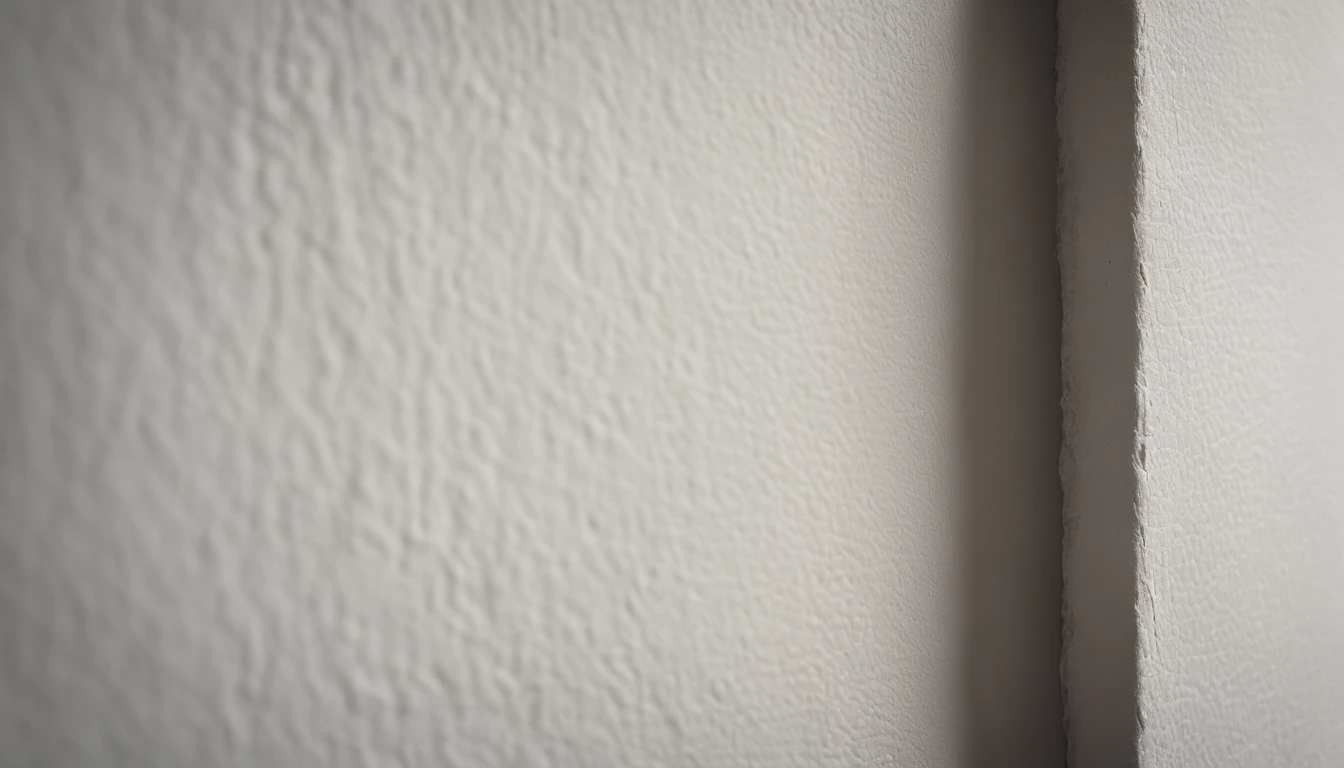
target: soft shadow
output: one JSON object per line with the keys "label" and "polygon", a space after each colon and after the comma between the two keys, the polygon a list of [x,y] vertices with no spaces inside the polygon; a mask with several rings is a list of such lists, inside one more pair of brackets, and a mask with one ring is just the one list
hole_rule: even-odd
{"label": "soft shadow", "polygon": [[964,36],[961,203],[963,292],[961,392],[963,481],[963,644],[962,675],[963,742],[969,767],[1062,766],[1065,761],[1065,734],[1060,680],[1062,503],[1058,469],[1061,430],[1060,381],[1061,291],[1056,249],[1055,3],[1048,0],[971,0]]}
{"label": "soft shadow", "polygon": [[1136,593],[1137,482],[1136,457],[1138,342],[1137,302],[1139,279],[1133,214],[1136,210],[1136,134],[1135,11],[1130,0],[1061,2],[1059,59],[1060,255],[1065,290],[1062,344],[1065,442],[1061,460],[1065,497],[1063,674],[1071,765],[1104,768],[1136,765],[1139,728]]}

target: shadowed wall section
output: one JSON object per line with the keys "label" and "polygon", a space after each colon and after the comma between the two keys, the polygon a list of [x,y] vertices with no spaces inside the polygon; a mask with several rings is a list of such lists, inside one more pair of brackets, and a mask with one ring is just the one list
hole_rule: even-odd
{"label": "shadowed wall section", "polygon": [[1034,768],[1064,765],[1064,733],[1059,678],[1062,520],[1058,462],[1060,439],[1060,308],[1059,269],[1055,253],[1056,183],[1054,125],[1055,6],[1042,0],[976,0],[967,7],[964,124],[968,144],[960,160],[965,163],[964,264],[963,427],[965,486],[966,647],[962,672],[966,682],[968,766]]}
{"label": "shadowed wall section", "polygon": [[1064,631],[1062,668],[1071,765],[1086,768],[1121,768],[1135,764],[1137,690],[1135,556],[1137,529],[1136,505],[1137,271],[1133,217],[1135,208],[1135,131],[1134,15],[1132,5],[1120,0],[1063,0],[1060,5],[1058,67],[1059,246],[1064,316],[1062,336],[1064,437],[1059,469],[1064,491]]}

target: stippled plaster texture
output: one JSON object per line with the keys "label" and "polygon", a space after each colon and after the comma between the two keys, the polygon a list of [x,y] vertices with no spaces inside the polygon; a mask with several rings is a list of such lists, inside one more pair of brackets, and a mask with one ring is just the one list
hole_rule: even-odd
{"label": "stippled plaster texture", "polygon": [[946,185],[955,83],[956,3],[604,2],[221,2],[9,0],[0,29],[0,420],[0,764],[65,766],[950,765],[956,761],[949,675],[953,539],[957,311]]}
{"label": "stippled plaster texture", "polygon": [[1138,500],[1140,527],[1138,589],[1140,758],[1152,768],[1203,766],[1336,766],[1344,763],[1344,603],[1344,385],[1341,294],[1344,283],[1344,140],[1344,7],[1336,3],[1189,2],[1140,0],[1137,26],[1139,195],[1136,218],[1139,264]]}

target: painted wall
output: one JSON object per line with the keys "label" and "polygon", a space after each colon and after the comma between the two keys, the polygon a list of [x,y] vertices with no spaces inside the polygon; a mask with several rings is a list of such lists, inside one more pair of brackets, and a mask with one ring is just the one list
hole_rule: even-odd
{"label": "painted wall", "polygon": [[[1056,427],[1049,117],[1049,7],[1023,3],[1005,43],[982,37],[977,69],[966,68],[964,16],[995,11],[962,3],[602,2],[210,3],[9,0],[0,30],[0,459],[0,762],[9,765],[954,765],[960,754],[1007,744],[996,764],[1038,765],[1058,752]],[[984,81],[1024,92],[968,118],[964,95]],[[1023,214],[968,226],[968,211],[986,201]],[[963,643],[967,623],[1003,643]],[[974,156],[968,188],[955,158]]]}
{"label": "painted wall", "polygon": [[1150,766],[1330,766],[1344,763],[1344,607],[1338,598],[1344,587],[1344,349],[1340,345],[1344,278],[1344,145],[1344,7],[1326,2],[1288,5],[1140,0],[1138,19],[1138,95],[1139,413],[1138,428],[1140,757]]}

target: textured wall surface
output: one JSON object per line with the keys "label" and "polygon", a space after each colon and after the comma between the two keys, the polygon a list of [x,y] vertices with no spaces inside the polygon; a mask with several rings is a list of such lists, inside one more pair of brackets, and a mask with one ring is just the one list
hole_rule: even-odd
{"label": "textured wall surface", "polygon": [[[19,766],[953,765],[957,756],[954,616],[962,446],[980,433],[960,431],[964,275],[951,192],[961,36],[959,3],[605,2],[227,2],[9,0],[0,30],[0,504],[0,764]],[[1033,553],[1058,551],[1052,530],[1052,278],[1039,249],[996,262],[992,248],[1049,243],[1036,219],[987,229],[981,338],[994,345],[1002,388],[970,395],[1007,406],[1008,421],[984,416],[995,454],[1032,474],[982,477],[977,504],[1028,518],[1045,540],[999,539],[1001,604],[981,620],[1008,634],[989,661],[1040,669],[1039,710],[1018,706],[1003,739],[1055,750],[1051,631],[1011,629],[1022,615],[1049,619],[1054,561],[1001,553],[1014,540]],[[999,201],[1053,200],[1050,185],[1013,181],[1042,139],[1001,103],[999,115],[1033,149],[990,172]],[[987,705],[1013,709],[1021,672],[996,675]],[[1012,82],[1049,75],[1043,46],[1025,71],[990,57]],[[1023,302],[1004,307],[991,285],[1018,285]]]}
{"label": "textured wall surface", "polygon": [[1344,385],[1344,349],[1338,336],[1344,321],[1344,140],[1344,6],[1331,2],[1292,4],[1141,0],[1138,23],[1138,97],[1139,201],[1136,221],[1140,272],[1139,488],[1140,530],[1139,602],[1141,757],[1145,766],[1335,766],[1344,764],[1344,603]]}

